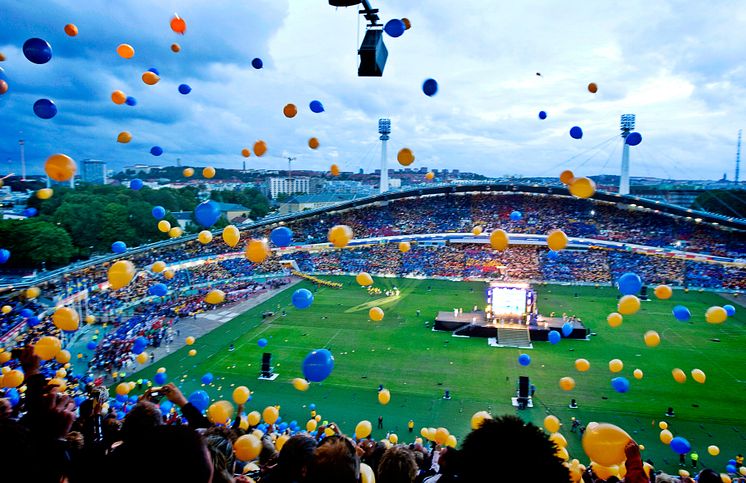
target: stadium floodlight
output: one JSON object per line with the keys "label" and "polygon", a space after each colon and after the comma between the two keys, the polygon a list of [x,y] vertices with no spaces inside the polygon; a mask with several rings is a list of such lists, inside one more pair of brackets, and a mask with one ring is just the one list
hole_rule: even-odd
{"label": "stadium floodlight", "polygon": [[381,140],[381,164],[380,173],[379,192],[383,193],[387,191],[389,187],[387,161],[387,142],[389,139],[389,135],[391,132],[391,120],[386,118],[380,118],[378,124],[378,131],[380,135],[379,139]]}
{"label": "stadium floodlight", "polygon": [[621,119],[620,126],[623,143],[621,171],[619,186],[619,195],[627,195],[630,193],[629,172],[629,146],[626,141],[628,135],[635,127],[635,114],[622,114]]}

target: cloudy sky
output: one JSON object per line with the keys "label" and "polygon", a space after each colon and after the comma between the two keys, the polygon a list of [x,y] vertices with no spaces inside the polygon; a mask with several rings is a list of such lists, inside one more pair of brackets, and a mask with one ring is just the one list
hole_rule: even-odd
{"label": "cloudy sky", "polygon": [[[0,50],[10,90],[0,98],[0,174],[20,171],[18,138],[25,139],[29,172],[40,172],[47,155],[62,151],[75,159],[100,158],[115,167],[137,163],[202,166],[241,167],[241,149],[262,138],[270,148],[265,156],[246,159],[248,168],[285,168],[284,156],[297,156],[294,167],[325,169],[334,161],[344,170],[375,169],[378,165],[377,118],[391,117],[390,159],[405,145],[415,152],[417,166],[477,171],[489,175],[509,174],[554,176],[567,167],[583,175],[618,172],[621,149],[618,127],[620,114],[635,112],[643,143],[632,149],[632,175],[679,178],[733,178],[737,131],[746,124],[746,8],[737,1],[595,1],[371,0],[384,19],[408,17],[413,27],[399,38],[385,37],[389,55],[383,78],[357,78],[357,48],[365,30],[354,8],[336,9],[323,0],[118,0],[55,1],[0,0]],[[43,37],[53,46],[54,58],[43,66],[26,61],[20,47],[30,37]],[[52,120],[36,119],[31,107],[37,98],[51,98],[60,110]],[[137,106],[114,105],[109,97],[116,88],[138,99]],[[171,32],[168,22],[175,11],[188,22],[184,37]],[[155,86],[144,85],[139,76],[151,66],[161,71],[161,81]],[[440,89],[435,97],[425,97],[420,88],[425,78],[437,78]],[[129,43],[137,50],[133,59],[121,59],[114,50],[119,43]],[[298,117],[286,120],[281,110],[290,101],[299,107]],[[326,112],[314,115],[307,106],[313,98],[323,102]],[[131,131],[134,140],[127,145],[115,143],[118,132]],[[77,24],[80,34],[72,39],[62,32],[65,23]],[[571,139],[567,131],[576,124],[586,133],[581,141]],[[306,147],[309,136],[317,136],[322,146],[315,152]],[[183,82],[194,90],[184,97],[176,89]],[[148,153],[155,144],[165,149],[161,158]],[[252,69],[253,57],[263,58],[264,69]],[[585,89],[590,81],[600,86],[595,96]],[[183,48],[177,55],[168,48],[175,41]],[[546,121],[537,118],[540,109],[548,112]]]}

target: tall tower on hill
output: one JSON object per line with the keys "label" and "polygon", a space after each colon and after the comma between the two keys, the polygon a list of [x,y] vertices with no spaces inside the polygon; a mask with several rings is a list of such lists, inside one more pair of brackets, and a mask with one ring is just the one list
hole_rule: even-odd
{"label": "tall tower on hill", "polygon": [[391,132],[391,123],[390,119],[380,118],[378,124],[378,130],[380,135],[379,139],[382,141],[381,146],[381,158],[380,181],[380,193],[383,193],[387,191],[389,187],[387,161],[387,142],[389,139],[389,135]]}
{"label": "tall tower on hill", "polygon": [[623,114],[621,117],[620,130],[621,128],[621,136],[623,139],[623,144],[621,172],[619,187],[619,194],[626,195],[630,193],[629,170],[629,146],[626,141],[627,137],[635,128],[635,114]]}

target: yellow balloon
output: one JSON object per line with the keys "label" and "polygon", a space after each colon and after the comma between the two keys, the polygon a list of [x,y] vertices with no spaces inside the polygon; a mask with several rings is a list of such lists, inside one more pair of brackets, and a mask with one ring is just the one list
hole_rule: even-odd
{"label": "yellow balloon", "polygon": [[364,286],[369,286],[373,284],[373,280],[371,276],[366,272],[360,272],[356,277],[356,281],[359,285]]}
{"label": "yellow balloon", "polygon": [[403,242],[405,241],[398,243],[398,248],[401,253],[406,253],[411,250],[411,246],[410,242]]}
{"label": "yellow balloon", "polygon": [[375,476],[373,471],[370,466],[364,463],[360,463],[360,471],[361,483],[376,483]]}
{"label": "yellow balloon", "polygon": [[250,396],[250,391],[248,387],[244,386],[239,386],[234,389],[232,396],[233,400],[236,404],[245,404],[248,400]]}
{"label": "yellow balloon", "polygon": [[239,243],[240,239],[240,233],[237,227],[233,225],[228,225],[223,229],[222,236],[223,241],[230,247],[235,247]]}
{"label": "yellow balloon", "polygon": [[[329,427],[325,427],[327,428],[324,431],[324,433],[327,437],[335,434],[335,431]],[[324,420],[324,424],[326,424],[329,422],[325,421]]]}
{"label": "yellow balloon", "polygon": [[398,435],[394,433],[391,433],[389,436],[389,442],[391,442],[393,444],[397,444],[398,442]]}
{"label": "yellow balloon", "polygon": [[290,436],[289,436],[285,434],[279,436],[275,442],[275,447],[277,451],[281,451],[285,443],[289,440]]}
{"label": "yellow balloon", "polygon": [[457,445],[457,440],[455,436],[451,434],[452,435],[449,435],[445,443],[446,446],[448,447],[455,448]]}
{"label": "yellow balloon", "polygon": [[250,261],[257,264],[261,263],[269,257],[271,252],[268,244],[266,240],[251,239],[247,245],[245,253],[245,257]]}
{"label": "yellow balloon", "polygon": [[5,352],[0,353],[0,364],[3,364],[9,361],[12,357],[11,353],[7,351]]}
{"label": "yellow balloon", "polygon": [[50,360],[56,356],[61,350],[61,342],[56,336],[42,336],[34,346],[34,353],[43,360]]}
{"label": "yellow balloon", "polygon": [[239,437],[233,444],[234,451],[237,458],[242,461],[250,461],[258,457],[262,448],[261,440],[252,434],[248,434]]}
{"label": "yellow balloon", "polygon": [[19,370],[14,369],[7,372],[3,377],[3,384],[5,387],[12,388],[21,386],[24,380],[24,376],[23,372]]}
{"label": "yellow balloon", "polygon": [[55,386],[57,387],[59,392],[64,392],[67,388],[67,384],[65,380],[58,378],[53,378],[48,381],[49,386]]}
{"label": "yellow balloon", "polygon": [[62,349],[55,357],[55,359],[58,363],[62,364],[66,364],[70,361],[71,357],[70,351]]}
{"label": "yellow balloon", "polygon": [[575,388],[575,382],[573,378],[569,377],[564,377],[560,379],[559,384],[560,388],[566,391],[569,391]]}
{"label": "yellow balloon", "polygon": [[609,361],[609,370],[614,373],[622,372],[623,368],[623,362],[619,359],[614,359]]}
{"label": "yellow balloon", "polygon": [[207,416],[210,421],[217,424],[225,424],[232,418],[234,410],[233,405],[229,401],[221,400],[210,405],[207,410]]}
{"label": "yellow balloon", "polygon": [[575,367],[578,371],[583,372],[587,372],[590,368],[590,364],[588,360],[582,358],[575,360]]}
{"label": "yellow balloon", "polygon": [[544,419],[543,425],[545,429],[551,433],[559,432],[561,424],[559,420],[556,416],[552,415],[547,415]]}
{"label": "yellow balloon", "polygon": [[495,229],[490,235],[490,244],[492,248],[499,251],[503,251],[507,249],[509,245],[509,239],[508,235],[504,230],[500,229]]}
{"label": "yellow balloon", "polygon": [[647,347],[657,347],[660,343],[660,335],[656,331],[650,330],[644,334],[644,341]]}
{"label": "yellow balloon", "polygon": [[720,451],[719,447],[715,445],[709,445],[707,449],[708,452],[711,456],[715,456],[719,455]]}
{"label": "yellow balloon", "polygon": [[720,476],[722,483],[732,483],[732,480],[730,476],[726,473],[720,473]]}
{"label": "yellow balloon", "polygon": [[314,419],[309,419],[306,424],[306,430],[309,432],[311,432],[315,430],[317,426],[318,422]]}
{"label": "yellow balloon", "polygon": [[588,425],[582,439],[582,445],[585,452],[591,460],[596,462],[604,466],[611,466],[619,464],[627,459],[624,450],[626,444],[632,439],[627,432],[617,426],[607,423],[598,423],[592,426]]}
{"label": "yellow balloon", "polygon": [[704,372],[702,370],[698,369],[694,368],[696,369],[692,369],[691,374],[692,378],[697,382],[701,384],[704,384],[706,380],[706,376]]}
{"label": "yellow balloon", "polygon": [[185,168],[182,173],[183,173],[183,176],[188,177],[190,177],[194,175],[194,169],[192,168]]}
{"label": "yellow balloon", "polygon": [[148,357],[146,352],[142,352],[136,356],[136,359],[139,364],[144,364],[148,361]]}
{"label": "yellow balloon", "polygon": [[187,336],[185,340],[186,345],[193,345],[195,342],[195,337],[191,336]]}
{"label": "yellow balloon", "polygon": [[55,326],[61,330],[70,332],[78,329],[80,320],[78,312],[69,307],[60,307],[55,310],[52,318]]}
{"label": "yellow balloon", "polygon": [[625,315],[631,315],[636,313],[639,311],[641,303],[638,297],[634,295],[623,295],[619,300],[617,309],[620,314]]}
{"label": "yellow balloon", "polygon": [[432,171],[425,174],[425,179],[429,180],[433,180],[435,176],[434,171],[433,173]]}
{"label": "yellow balloon", "polygon": [[569,241],[567,235],[563,231],[558,229],[554,229],[547,233],[547,244],[550,249],[554,251],[558,251],[563,249],[567,246]]}
{"label": "yellow balloon", "polygon": [[116,393],[119,395],[127,395],[130,391],[130,387],[128,383],[123,382],[119,384],[118,384],[116,388]]}
{"label": "yellow balloon", "polygon": [[478,429],[486,419],[492,419],[492,416],[486,411],[479,411],[472,415],[471,420],[471,429]]}
{"label": "yellow balloon", "polygon": [[483,227],[478,225],[476,226],[474,226],[472,230],[472,234],[476,236],[481,235],[483,231]]}
{"label": "yellow balloon", "polygon": [[205,302],[209,304],[214,305],[221,303],[225,300],[225,294],[223,291],[215,289],[208,292],[204,299]]}
{"label": "yellow balloon", "polygon": [[705,316],[707,322],[713,324],[718,324],[722,323],[726,321],[728,316],[726,310],[722,307],[714,306],[707,309]]}
{"label": "yellow balloon", "polygon": [[366,438],[371,434],[372,430],[372,426],[370,421],[364,420],[359,422],[356,426],[355,431],[355,435],[357,439],[362,439]]}
{"label": "yellow balloon", "polygon": [[378,399],[379,403],[383,405],[387,405],[390,401],[391,397],[390,392],[388,389],[382,389],[382,390],[378,392]]}
{"label": "yellow balloon", "polygon": [[41,188],[43,189],[39,189],[36,193],[37,198],[44,200],[51,198],[53,195],[53,189],[49,188]]}
{"label": "yellow balloon", "polygon": [[384,311],[378,307],[374,307],[369,310],[369,316],[371,320],[376,321],[381,321],[384,317]]}
{"label": "yellow balloon", "polygon": [[12,311],[12,307],[7,305],[3,305],[1,310],[3,314],[7,314],[11,312]]}
{"label": "yellow balloon", "polygon": [[175,274],[176,273],[172,270],[168,269],[163,272],[163,274],[165,279],[169,280],[174,278]]}
{"label": "yellow balloon", "polygon": [[277,419],[278,419],[279,415],[279,410],[274,406],[269,406],[264,409],[262,413],[262,417],[266,423],[270,424],[274,424]]}
{"label": "yellow balloon", "polygon": [[607,321],[610,327],[617,327],[621,325],[623,321],[623,317],[620,313],[616,312],[611,312],[607,317]]}
{"label": "yellow balloon", "polygon": [[421,436],[427,440],[429,440],[429,435],[428,428],[423,427],[420,432]]}
{"label": "yellow balloon", "polygon": [[119,260],[110,267],[108,271],[108,280],[112,290],[116,290],[125,287],[131,282],[135,275],[135,266],[129,260]]}
{"label": "yellow balloon", "polygon": [[168,233],[170,231],[171,227],[170,223],[166,220],[162,220],[157,223],[158,230],[164,233]]}
{"label": "yellow balloon", "polygon": [[644,375],[643,371],[639,369],[635,369],[633,372],[633,376],[637,379],[642,379]]}
{"label": "yellow balloon", "polygon": [[205,167],[202,172],[203,177],[209,179],[213,178],[216,175],[216,171],[214,167]]}
{"label": "yellow balloon", "polygon": [[353,239],[353,231],[349,226],[345,225],[334,225],[328,232],[328,241],[332,243],[335,247],[340,248],[347,246],[349,242]]}
{"label": "yellow balloon", "polygon": [[654,292],[655,296],[659,299],[665,300],[671,298],[673,293],[671,287],[667,285],[662,285],[655,286]]}
{"label": "yellow balloon", "polygon": [[679,383],[685,383],[686,381],[686,375],[683,370],[682,371],[680,368],[676,368],[672,370],[672,375],[675,381]]}
{"label": "yellow balloon", "polygon": [[299,391],[306,391],[308,390],[310,385],[308,381],[302,378],[294,378],[292,382],[294,388]]}
{"label": "yellow balloon", "polygon": [[64,368],[60,368],[60,369],[56,371],[55,377],[61,379],[66,377],[67,373],[67,372]]}
{"label": "yellow balloon", "polygon": [[668,423],[664,421],[660,421],[659,423],[659,427],[662,431],[663,430],[668,428]]}
{"label": "yellow balloon", "polygon": [[450,435],[449,431],[446,428],[440,427],[436,429],[434,438],[435,442],[442,445],[443,443],[444,445],[447,440],[449,435]]}
{"label": "yellow balloon", "polygon": [[407,166],[411,165],[414,161],[415,157],[411,149],[407,148],[402,148],[397,155],[397,161],[403,166]]}
{"label": "yellow balloon", "polygon": [[198,239],[201,244],[207,244],[211,242],[213,238],[213,237],[212,233],[208,230],[202,230],[198,235]]}
{"label": "yellow balloon", "polygon": [[250,426],[257,426],[259,423],[261,419],[261,414],[257,411],[252,411],[247,415],[247,419],[248,421]]}
{"label": "yellow balloon", "polygon": [[85,318],[85,322],[90,325],[94,323],[96,319],[94,315],[90,314],[87,314]]}
{"label": "yellow balloon", "polygon": [[607,480],[613,476],[619,478],[619,466],[617,465],[606,466],[596,463],[592,463],[593,470],[597,476],[603,480]]}
{"label": "yellow balloon", "polygon": [[667,429],[663,429],[660,433],[659,437],[661,442],[667,445],[670,444],[670,443],[673,438],[673,434]]}
{"label": "yellow balloon", "polygon": [[583,199],[592,197],[596,190],[596,185],[594,181],[589,178],[585,177],[575,177],[569,185],[569,190],[571,194],[575,197]]}
{"label": "yellow balloon", "polygon": [[168,232],[169,237],[171,238],[175,238],[179,237],[183,234],[183,230],[179,227],[172,227]]}
{"label": "yellow balloon", "polygon": [[681,469],[680,468],[678,473],[680,477],[684,478],[688,478],[690,477],[690,473],[687,470]]}
{"label": "yellow balloon", "polygon": [[30,287],[25,291],[26,298],[30,299],[34,299],[38,297],[39,296],[41,292],[39,288],[37,287]]}
{"label": "yellow balloon", "polygon": [[561,433],[557,432],[550,434],[549,438],[555,445],[562,448],[566,447],[568,443],[566,439]]}
{"label": "yellow balloon", "polygon": [[160,273],[164,271],[166,267],[166,266],[165,262],[159,261],[155,261],[151,266],[151,271],[154,273]]}

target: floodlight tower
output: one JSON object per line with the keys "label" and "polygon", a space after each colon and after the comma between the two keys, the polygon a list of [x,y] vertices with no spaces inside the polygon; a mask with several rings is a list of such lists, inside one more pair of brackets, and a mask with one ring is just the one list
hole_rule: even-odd
{"label": "floodlight tower", "polygon": [[20,152],[21,164],[22,172],[22,176],[21,181],[26,181],[26,170],[25,159],[24,144],[25,144],[23,139],[19,139]]}
{"label": "floodlight tower", "polygon": [[737,185],[739,184],[740,172],[741,144],[742,135],[742,131],[740,128],[738,132],[737,151],[736,156],[735,179],[735,184]]}
{"label": "floodlight tower", "polygon": [[381,158],[380,181],[380,193],[383,193],[387,191],[389,187],[387,161],[387,142],[389,139],[389,135],[391,132],[391,123],[390,119],[382,118],[378,122],[378,130],[380,135],[379,139],[382,141],[381,146]]}
{"label": "floodlight tower", "polygon": [[623,139],[623,144],[621,172],[619,187],[619,195],[626,195],[630,193],[629,170],[629,146],[626,142],[627,137],[629,134],[635,127],[635,114],[623,114],[621,117],[620,130],[621,128],[621,136]]}

